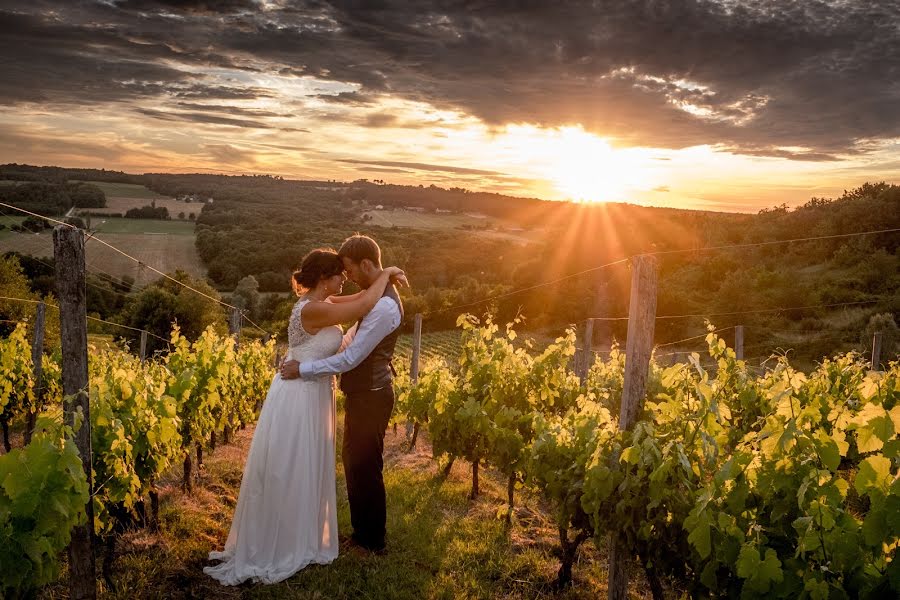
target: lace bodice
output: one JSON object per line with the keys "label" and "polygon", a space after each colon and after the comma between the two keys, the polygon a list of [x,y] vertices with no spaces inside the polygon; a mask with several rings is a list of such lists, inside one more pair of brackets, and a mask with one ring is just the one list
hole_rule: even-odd
{"label": "lace bodice", "polygon": [[303,329],[301,321],[301,310],[310,300],[299,300],[293,308],[288,323],[288,341],[290,358],[301,362],[305,360],[315,360],[328,357],[336,353],[340,347],[343,335],[341,328],[335,325],[323,328],[315,334],[310,334]]}

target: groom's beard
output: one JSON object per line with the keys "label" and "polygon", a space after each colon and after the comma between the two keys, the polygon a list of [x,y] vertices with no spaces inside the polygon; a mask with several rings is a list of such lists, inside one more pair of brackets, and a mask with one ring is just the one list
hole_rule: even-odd
{"label": "groom's beard", "polygon": [[378,273],[371,276],[366,274],[362,274],[365,281],[358,283],[359,287],[364,290],[368,289],[374,282],[380,274],[380,270]]}

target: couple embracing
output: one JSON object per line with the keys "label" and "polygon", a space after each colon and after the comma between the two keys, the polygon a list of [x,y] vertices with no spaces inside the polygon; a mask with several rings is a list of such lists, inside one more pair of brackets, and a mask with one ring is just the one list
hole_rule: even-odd
{"label": "couple embracing", "polygon": [[[382,268],[380,247],[368,236],[355,235],[347,239],[337,253],[329,249],[314,250],[304,257],[300,270],[294,273],[294,286],[299,296],[288,323],[289,350],[268,391],[253,438],[230,531],[223,552],[210,552],[210,558],[223,561],[203,571],[227,586],[249,580],[276,584],[310,564],[330,564],[338,555],[337,509],[335,479],[335,446],[336,418],[334,376],[341,373],[340,386],[346,398],[342,453],[353,532],[347,543],[378,554],[385,549],[386,502],[382,472],[384,437],[394,403],[391,361],[404,310],[394,285],[408,285],[404,272],[396,267]],[[363,291],[349,296],[340,296],[345,279],[355,282]],[[355,321],[355,325],[344,335],[339,324]]]}

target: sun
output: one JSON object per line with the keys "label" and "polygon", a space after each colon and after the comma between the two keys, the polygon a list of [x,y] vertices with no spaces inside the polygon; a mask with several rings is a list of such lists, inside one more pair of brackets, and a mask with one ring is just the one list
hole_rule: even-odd
{"label": "sun", "polygon": [[580,128],[562,128],[554,141],[554,157],[550,161],[547,175],[559,192],[569,199],[581,202],[622,201],[627,199],[629,192],[646,186],[647,173],[643,161],[625,151],[612,148],[606,140],[585,132]]}

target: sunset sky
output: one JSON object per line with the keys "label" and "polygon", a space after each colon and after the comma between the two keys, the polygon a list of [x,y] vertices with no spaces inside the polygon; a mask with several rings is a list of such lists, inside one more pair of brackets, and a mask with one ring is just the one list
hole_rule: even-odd
{"label": "sunset sky", "polygon": [[177,1],[128,0],[0,2],[0,162],[103,168],[129,171],[264,173],[307,179],[380,179],[393,183],[451,186],[552,199],[604,200],[731,211],[753,211],[778,204],[799,205],[813,196],[833,197],[866,181],[900,182],[900,1],[790,1],[460,1],[294,2],[271,0]]}

